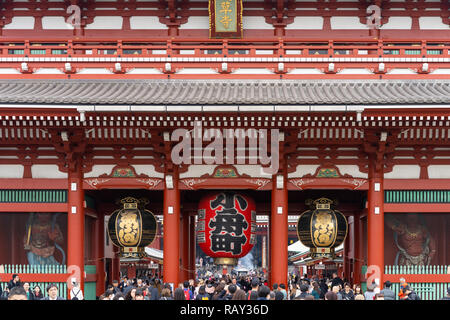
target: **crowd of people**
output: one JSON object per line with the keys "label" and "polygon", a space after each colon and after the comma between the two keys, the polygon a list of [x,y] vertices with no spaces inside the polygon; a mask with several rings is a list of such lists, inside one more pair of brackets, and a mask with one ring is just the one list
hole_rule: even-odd
{"label": "crowd of people", "polygon": [[[351,285],[340,278],[335,272],[331,278],[313,276],[310,280],[306,274],[302,278],[291,274],[287,283],[275,283],[270,287],[267,281],[262,274],[239,276],[231,274],[221,275],[210,273],[204,273],[196,282],[192,279],[181,283],[174,289],[171,284],[163,283],[158,277],[130,279],[124,277],[121,282],[115,281],[109,286],[104,294],[98,298],[102,300],[420,300],[419,295],[401,278],[400,292],[393,292],[392,285],[389,281],[385,282],[382,289],[378,288],[375,283],[369,285],[365,291],[358,285]],[[442,300],[450,300],[450,286],[446,295]]]}
{"label": "crowd of people", "polygon": [[[222,276],[212,275],[194,280],[185,281],[174,288],[172,284],[164,283],[157,277],[142,277],[134,279],[123,278],[121,282],[114,280],[104,293],[97,299],[102,300],[421,300],[419,296],[404,279],[400,279],[400,290],[397,294],[391,288],[392,284],[387,280],[384,284],[383,289],[377,287],[375,283],[369,285],[364,293],[360,285],[351,285],[341,279],[335,272],[331,278],[313,276],[309,279],[306,274],[302,277],[291,275],[287,284],[281,283],[274,283],[271,288],[262,275],[252,275],[240,276],[227,274]],[[20,281],[19,275],[15,275],[4,289],[0,288],[0,298],[11,300],[66,300],[58,295],[58,287],[54,284],[49,284],[46,289],[47,294],[45,298],[40,286],[30,287],[30,283]],[[83,300],[83,295],[78,283],[74,282],[70,294],[70,300]],[[446,296],[441,300],[450,300],[450,286]]]}

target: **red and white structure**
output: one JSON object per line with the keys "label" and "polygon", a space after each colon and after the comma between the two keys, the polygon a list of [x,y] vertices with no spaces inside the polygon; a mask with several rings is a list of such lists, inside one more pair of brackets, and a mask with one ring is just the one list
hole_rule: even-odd
{"label": "red and white structure", "polygon": [[[164,282],[176,283],[195,276],[195,219],[200,198],[210,190],[245,191],[255,199],[257,215],[266,217],[267,234],[262,236],[268,255],[263,257],[270,283],[286,283],[288,274],[288,218],[305,211],[305,199],[331,195],[341,200],[339,209],[349,220],[349,233],[343,249],[343,276],[355,283],[366,282],[363,265],[381,271],[372,278],[379,283],[388,280],[398,282],[399,275],[385,274],[385,266],[393,265],[397,249],[392,233],[385,222],[388,214],[403,219],[409,213],[421,213],[434,239],[437,248],[430,265],[450,265],[449,242],[450,199],[445,198],[450,186],[450,7],[446,0],[301,1],[295,0],[243,1],[243,39],[209,39],[208,1],[10,1],[1,4],[0,35],[0,190],[66,190],[67,201],[41,203],[0,197],[0,225],[12,225],[13,234],[0,233],[1,240],[11,250],[0,252],[0,264],[27,264],[25,252],[18,243],[23,231],[21,214],[31,212],[61,212],[66,214],[65,241],[68,265],[77,266],[83,275],[85,265],[96,264],[96,274],[83,278],[97,284],[97,296],[102,292],[106,272],[110,280],[118,278],[119,264],[117,253],[106,263],[104,221],[114,209],[114,198],[132,193],[150,198],[149,209],[160,217],[163,256],[162,269]],[[273,175],[264,174],[261,163],[237,162],[230,164],[191,164],[175,165],[171,159],[171,134],[176,128],[192,129],[200,121],[203,128],[236,129],[277,129],[281,132],[279,170]],[[380,7],[382,20],[378,29],[368,28],[369,5]],[[430,283],[450,283],[450,275],[434,273],[410,281]],[[96,207],[86,205],[86,196],[95,199]],[[398,194],[412,194],[407,197],[390,197]],[[79,28],[69,23],[79,19]],[[416,198],[420,194],[437,196]]]}

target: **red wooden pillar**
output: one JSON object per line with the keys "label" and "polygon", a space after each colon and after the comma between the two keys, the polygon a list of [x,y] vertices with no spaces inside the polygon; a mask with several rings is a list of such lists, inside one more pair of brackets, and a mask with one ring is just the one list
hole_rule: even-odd
{"label": "red wooden pillar", "polygon": [[95,244],[95,259],[97,279],[96,288],[96,295],[99,296],[104,293],[106,288],[105,283],[105,242],[104,244],[105,237],[105,233],[104,212],[97,212],[97,218],[94,225],[95,231],[94,230],[95,236],[94,234]]}
{"label": "red wooden pillar", "polygon": [[77,165],[74,171],[69,170],[68,177],[68,199],[67,203],[68,207],[67,246],[67,265],[70,270],[76,270],[73,276],[80,279],[77,279],[80,284],[80,288],[84,291],[84,256],[85,252],[84,239],[85,216],[84,211],[84,191],[82,187],[82,177],[81,166]]}
{"label": "red wooden pillar", "polygon": [[274,175],[273,177],[271,218],[270,221],[270,253],[271,268],[270,287],[275,283],[287,285],[288,267],[288,201],[287,182],[284,175]]}
{"label": "red wooden pillar", "polygon": [[190,215],[189,218],[189,271],[188,275],[189,279],[194,279],[195,281],[196,275],[196,236],[195,215]]}
{"label": "red wooden pillar", "polygon": [[163,211],[164,234],[163,235],[163,281],[167,283],[172,283],[175,289],[178,285],[179,281],[179,276],[180,256],[179,252],[180,240],[180,229],[179,225],[180,221],[180,196],[178,186],[178,172],[175,167],[174,173],[166,176],[166,181],[164,190]]}
{"label": "red wooden pillar", "polygon": [[[384,199],[383,174],[376,171],[375,160],[370,158],[369,163],[369,181],[367,213],[368,221],[368,248],[368,276],[369,278],[373,270],[378,273],[371,278],[381,287],[383,283],[384,263]],[[372,283],[368,283],[369,286]]]}
{"label": "red wooden pillar", "polygon": [[353,247],[354,253],[354,269],[352,277],[352,284],[361,284],[361,269],[363,264],[362,262],[364,258],[363,254],[362,239],[363,232],[362,231],[362,224],[360,214],[355,214],[353,219],[354,241]]}
{"label": "red wooden pillar", "polygon": [[181,222],[182,226],[182,237],[180,245],[180,249],[181,265],[179,272],[179,277],[181,283],[189,279],[189,246],[190,240],[189,229],[189,216],[187,212],[184,212],[182,216]]}
{"label": "red wooden pillar", "polygon": [[351,258],[350,254],[353,254],[351,248],[351,243],[353,240],[353,235],[351,231],[353,230],[353,224],[352,217],[347,217],[348,223],[348,227],[349,229],[346,238],[344,242],[343,255],[343,275],[342,279],[345,279],[344,278],[348,281],[350,281],[350,258]]}

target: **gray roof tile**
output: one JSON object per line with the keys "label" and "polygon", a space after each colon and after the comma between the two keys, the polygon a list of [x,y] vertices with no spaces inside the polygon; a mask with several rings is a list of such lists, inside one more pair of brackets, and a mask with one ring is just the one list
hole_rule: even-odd
{"label": "gray roof tile", "polygon": [[169,105],[198,105],[237,104],[241,105],[258,104],[282,105],[339,104],[450,104],[450,80],[0,80],[0,104],[78,104]]}

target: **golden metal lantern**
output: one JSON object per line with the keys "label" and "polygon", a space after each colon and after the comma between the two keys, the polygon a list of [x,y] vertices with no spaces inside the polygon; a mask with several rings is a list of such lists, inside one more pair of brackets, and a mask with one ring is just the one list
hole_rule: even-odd
{"label": "golden metal lantern", "polygon": [[312,209],[302,213],[298,221],[297,228],[298,237],[303,244],[310,248],[311,257],[316,258],[320,257],[335,258],[335,248],[344,242],[348,231],[348,224],[344,215],[340,212],[334,209],[335,201],[325,198],[320,198],[313,201],[309,199],[306,203]]}
{"label": "golden metal lantern", "polygon": [[151,211],[145,209],[145,205],[149,202],[147,199],[136,199],[132,197],[127,197],[119,201],[122,203],[123,207],[113,212],[109,220],[108,227],[108,234],[112,242],[121,249],[122,257],[126,258],[130,257],[135,258],[141,258],[146,256],[145,251],[145,247],[153,242],[156,236],[157,228],[157,220]]}

